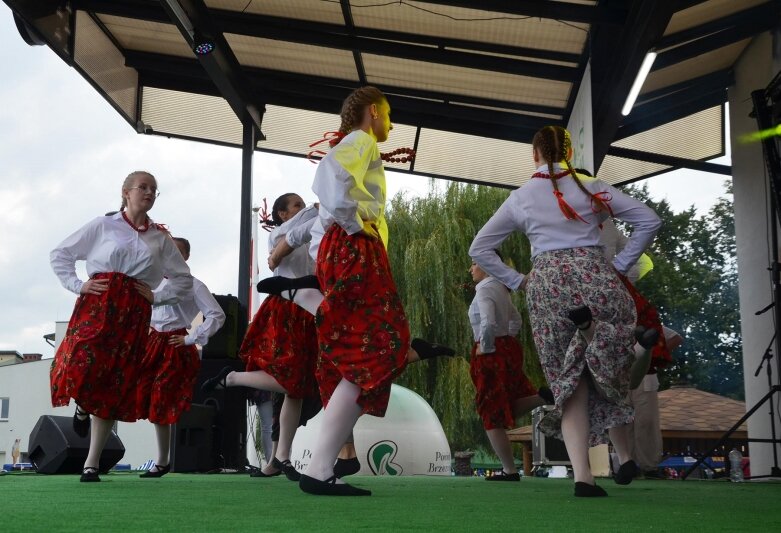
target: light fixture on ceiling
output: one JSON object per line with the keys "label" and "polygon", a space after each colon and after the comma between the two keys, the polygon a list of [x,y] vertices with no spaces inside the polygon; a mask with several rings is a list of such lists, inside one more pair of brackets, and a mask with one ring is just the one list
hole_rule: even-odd
{"label": "light fixture on ceiling", "polygon": [[200,33],[196,31],[194,34],[193,43],[193,51],[196,55],[200,56],[204,56],[210,54],[215,50],[216,46],[215,42],[211,39]]}
{"label": "light fixture on ceiling", "polygon": [[623,107],[621,111],[622,115],[626,116],[629,115],[633,107],[643,85],[650,71],[657,56],[656,52],[652,50],[647,53],[639,70]]}

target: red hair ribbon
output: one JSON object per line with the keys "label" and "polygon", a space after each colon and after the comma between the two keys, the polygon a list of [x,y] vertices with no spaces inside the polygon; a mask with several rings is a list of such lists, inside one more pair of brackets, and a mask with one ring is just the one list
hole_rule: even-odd
{"label": "red hair ribbon", "polygon": [[612,199],[612,196],[608,191],[598,192],[599,193],[592,194],[591,205],[592,210],[595,214],[602,210],[594,207],[595,202],[594,199],[599,199],[608,211],[610,217],[613,217],[614,215],[609,203]]}
{"label": "red hair ribbon", "polygon": [[272,216],[268,213],[267,202],[266,198],[263,198],[263,206],[260,210],[259,215],[259,220],[263,229],[268,232],[271,232],[274,226]]}
{"label": "red hair ribbon", "polygon": [[[323,138],[310,144],[309,147],[312,148],[324,142],[328,142],[330,148],[332,148],[338,144],[345,136],[345,134],[339,131],[331,131],[323,133]],[[314,157],[322,157],[327,154],[323,151],[318,149],[310,151],[307,155],[307,159],[314,163],[316,162],[311,160]]]}
{"label": "red hair ribbon", "polygon": [[[557,200],[558,205],[561,211],[567,220],[579,220],[585,223],[588,223],[564,200],[562,192],[554,188],[553,193]],[[557,173],[552,176],[544,173],[538,172],[532,175],[532,178],[539,178],[553,180],[557,180],[572,173],[568,170],[566,170],[561,172]]]}

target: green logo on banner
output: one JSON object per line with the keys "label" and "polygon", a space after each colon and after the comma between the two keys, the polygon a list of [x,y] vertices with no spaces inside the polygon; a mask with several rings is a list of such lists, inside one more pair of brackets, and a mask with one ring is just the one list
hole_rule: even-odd
{"label": "green logo on banner", "polygon": [[375,475],[383,475],[398,476],[402,474],[403,470],[402,466],[393,462],[398,452],[398,447],[395,442],[387,440],[376,442],[369,450],[367,456],[370,468]]}

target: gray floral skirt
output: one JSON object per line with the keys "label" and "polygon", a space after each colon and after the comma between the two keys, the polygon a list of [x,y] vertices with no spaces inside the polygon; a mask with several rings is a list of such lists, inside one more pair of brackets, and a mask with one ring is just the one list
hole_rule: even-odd
{"label": "gray floral skirt", "polygon": [[[539,423],[540,429],[547,435],[561,439],[561,407],[572,395],[581,379],[589,379],[588,409],[590,417],[589,446],[607,442],[607,429],[632,422],[633,411],[627,400],[630,370],[634,355],[634,328],[636,324],[636,312],[634,303],[612,266],[608,264],[600,247],[585,247],[542,252],[535,258],[526,288],[531,327],[540,362],[556,401],[555,406]],[[593,340],[587,344],[567,316],[569,310],[583,305],[589,306],[594,318],[595,330]]]}

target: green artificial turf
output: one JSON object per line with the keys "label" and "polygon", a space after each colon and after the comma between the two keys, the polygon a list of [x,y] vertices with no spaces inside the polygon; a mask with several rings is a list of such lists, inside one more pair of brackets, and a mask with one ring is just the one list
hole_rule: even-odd
{"label": "green artificial turf", "polygon": [[267,479],[236,475],[170,474],[161,479],[140,479],[136,473],[103,474],[101,483],[79,483],[77,476],[48,476],[21,473],[0,476],[0,532],[122,531],[394,531],[405,530],[428,531],[622,531],[781,531],[781,484],[772,482],[733,484],[726,481],[636,481],[628,487],[618,487],[610,480],[598,480],[611,496],[598,499],[575,499],[571,480],[525,478],[519,483],[490,483],[481,478],[391,477],[351,477],[353,484],[373,490],[373,496],[358,498],[315,497],[300,492],[296,484],[281,477]]}

